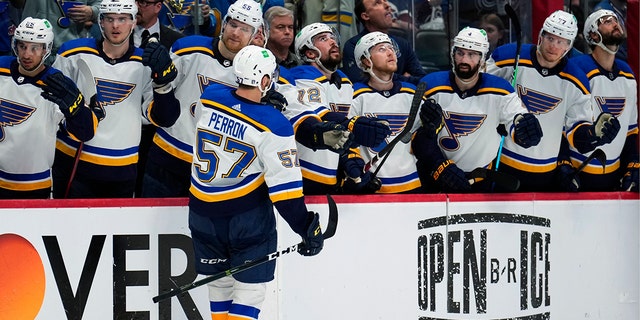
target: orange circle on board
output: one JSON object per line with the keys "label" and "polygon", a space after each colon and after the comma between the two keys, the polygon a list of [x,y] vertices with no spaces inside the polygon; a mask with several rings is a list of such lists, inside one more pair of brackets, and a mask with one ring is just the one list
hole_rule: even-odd
{"label": "orange circle on board", "polygon": [[44,300],[45,286],[45,276],[43,263],[37,251],[29,241],[19,235],[13,234],[0,234],[0,319],[25,320],[33,320],[38,314]]}

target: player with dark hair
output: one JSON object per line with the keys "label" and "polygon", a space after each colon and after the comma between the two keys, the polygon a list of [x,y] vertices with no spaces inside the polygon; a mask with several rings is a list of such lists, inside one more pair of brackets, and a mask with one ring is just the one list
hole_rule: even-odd
{"label": "player with dark hair", "polygon": [[472,177],[468,176],[475,168],[484,168],[491,169],[502,139],[496,130],[497,125],[504,125],[508,133],[505,140],[524,148],[529,148],[538,144],[543,134],[537,119],[527,111],[509,83],[503,79],[479,71],[484,67],[486,55],[489,49],[489,44],[485,30],[468,27],[459,32],[453,40],[451,51],[452,70],[431,73],[420,80],[427,83],[426,101],[421,108],[420,115],[423,127],[417,131],[412,142],[413,151],[418,160],[417,167],[426,191],[465,192],[486,192],[492,189],[492,181],[469,181]]}
{"label": "player with dark hair", "polygon": [[159,127],[171,126],[176,120],[180,112],[180,103],[175,97],[171,81],[177,76],[177,71],[166,48],[158,42],[150,42],[143,50],[133,46],[130,37],[136,25],[137,4],[132,0],[102,0],[99,21],[102,34],[102,39],[76,39],[63,44],[54,63],[61,71],[82,85],[90,86],[95,93],[95,102],[102,110],[101,121],[94,138],[82,145],[63,132],[59,133],[54,171],[54,197],[61,198],[66,193],[69,179],[73,178],[67,195],[71,198],[131,198],[134,194],[142,118]]}
{"label": "player with dark hair", "polygon": [[[601,164],[596,161],[591,161],[580,174],[580,179],[582,183],[582,191],[608,191],[617,190],[638,191],[638,172],[640,168],[638,152],[638,120],[637,97],[637,84],[634,74],[627,63],[615,57],[626,36],[624,28],[619,24],[615,12],[609,10],[601,9],[588,16],[585,22],[584,38],[590,46],[592,51],[591,55],[583,55],[570,59],[575,63],[587,74],[591,88],[591,99],[594,112],[601,113],[611,113],[619,120],[622,129],[611,142],[600,147],[607,156],[604,173]],[[591,153],[583,154],[572,148],[571,159],[575,167],[579,166]]]}
{"label": "player with dark hair", "polygon": [[[319,254],[323,246],[323,237],[317,213],[308,211],[304,202],[300,169],[293,130],[288,120],[274,106],[260,102],[277,78],[275,56],[267,49],[251,45],[240,50],[233,60],[233,71],[239,85],[237,89],[222,85],[215,85],[206,89],[196,107],[196,129],[189,204],[189,223],[195,250],[196,271],[201,274],[211,275],[265,256],[277,248],[276,220],[273,209],[274,205],[291,228],[303,238],[303,244],[298,250],[300,254],[308,256]],[[247,270],[208,283],[212,319],[252,319],[257,319],[265,297],[266,283],[274,279],[275,259]]]}
{"label": "player with dark hair", "polygon": [[0,199],[50,198],[52,182],[51,173],[55,151],[55,135],[59,125],[76,141],[87,141],[93,137],[98,121],[91,110],[85,104],[86,100],[73,81],[55,69],[44,64],[52,49],[54,37],[52,26],[48,20],[27,17],[17,26],[12,42],[12,47],[16,57],[6,56],[0,58],[0,129]]}

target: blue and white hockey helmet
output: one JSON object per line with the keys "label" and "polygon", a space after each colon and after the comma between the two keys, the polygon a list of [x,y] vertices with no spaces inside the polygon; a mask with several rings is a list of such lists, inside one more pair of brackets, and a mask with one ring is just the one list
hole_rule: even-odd
{"label": "blue and white hockey helmet", "polygon": [[[584,26],[583,35],[588,44],[593,45],[602,45],[602,36],[599,30],[600,24],[609,19],[615,19],[617,23],[617,16],[614,11],[604,9],[600,9],[592,13],[586,18]],[[592,32],[593,33],[597,34],[599,39],[598,41],[594,40],[591,36]],[[621,27],[622,33],[625,30]]]}
{"label": "blue and white hockey helmet", "polygon": [[487,35],[485,30],[471,27],[464,27],[453,40],[453,45],[451,49],[451,55],[452,63],[454,60],[455,48],[459,48],[476,51],[481,53],[481,62],[485,62],[484,61],[489,50],[489,43]]}
{"label": "blue and white hockey helmet", "polygon": [[260,4],[252,0],[238,0],[230,5],[226,14],[223,20],[226,25],[229,19],[233,19],[246,24],[254,28],[253,33],[254,35],[263,24],[262,11]]}

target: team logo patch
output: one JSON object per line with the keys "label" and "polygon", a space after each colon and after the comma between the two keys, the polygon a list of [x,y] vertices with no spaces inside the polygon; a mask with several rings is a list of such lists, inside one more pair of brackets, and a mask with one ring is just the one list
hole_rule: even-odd
{"label": "team logo patch", "polygon": [[95,78],[96,83],[97,95],[97,100],[100,106],[104,107],[108,105],[113,105],[117,103],[121,102],[127,98],[132,92],[135,89],[136,85],[130,83],[118,82],[106,79],[99,78]]}
{"label": "team logo patch", "polygon": [[448,150],[457,150],[459,147],[459,142],[457,138],[462,136],[466,136],[478,130],[486,118],[486,115],[468,114],[449,112],[444,112],[445,123],[447,131],[449,132],[449,136],[444,136],[440,138],[439,142],[442,147]]}
{"label": "team logo patch", "polygon": [[602,112],[607,112],[612,114],[617,117],[621,114],[624,108],[626,101],[625,97],[609,97],[595,96],[595,100],[597,104],[600,108]]}
{"label": "team logo patch", "polygon": [[379,145],[374,148],[370,148],[375,152],[380,152],[387,144],[387,140],[391,140],[399,133],[400,133],[405,126],[408,119],[408,114],[370,114],[369,116],[376,117],[381,120],[387,121],[392,132],[392,134]]}
{"label": "team logo patch", "polygon": [[4,127],[9,126],[17,125],[23,122],[29,118],[33,113],[37,109],[32,107],[11,101],[0,99],[0,141],[3,141],[5,137]]}
{"label": "team logo patch", "polygon": [[518,93],[520,97],[524,104],[530,112],[537,115],[547,113],[551,111],[557,107],[563,100],[562,98],[552,96],[538,91],[525,88],[518,84]]}

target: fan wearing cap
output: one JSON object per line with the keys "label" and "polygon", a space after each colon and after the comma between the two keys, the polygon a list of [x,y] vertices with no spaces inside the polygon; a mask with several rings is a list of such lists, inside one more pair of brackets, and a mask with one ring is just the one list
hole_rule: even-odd
{"label": "fan wearing cap", "polygon": [[[518,177],[521,183],[520,187],[521,191],[578,191],[580,187],[580,180],[575,174],[576,170],[570,159],[570,148],[574,148],[580,153],[586,153],[604,144],[611,142],[618,132],[620,127],[619,121],[610,113],[602,113],[595,119],[591,104],[590,85],[585,73],[566,57],[578,32],[577,19],[569,12],[557,11],[546,18],[540,31],[537,44],[522,44],[515,82],[515,88],[526,107],[539,121],[544,135],[539,145],[526,149],[506,139],[500,162],[500,170]],[[487,71],[510,81],[514,73],[516,54],[516,44],[507,44],[497,48],[487,63]]]}
{"label": "fan wearing cap", "polygon": [[364,164],[369,162],[386,144],[392,140],[407,126],[414,132],[421,122],[407,123],[409,111],[415,91],[414,84],[392,79],[397,69],[397,55],[398,49],[388,35],[376,31],[365,34],[356,44],[354,53],[358,67],[366,74],[365,81],[354,83],[354,94],[352,106],[349,110],[349,117],[369,115],[373,115],[389,123],[392,133],[383,144],[374,148],[362,146],[353,149],[347,154],[341,157],[339,171],[348,177],[344,181],[343,188],[345,193],[407,193],[419,191],[421,186],[416,169],[416,160],[410,150],[410,143],[398,143],[388,155],[383,166],[378,169],[377,164],[372,166],[368,172],[364,172]]}
{"label": "fan wearing cap", "polygon": [[430,73],[420,80],[428,85],[425,94],[426,102],[421,106],[419,114],[422,126],[415,134],[412,141],[412,150],[418,161],[416,165],[425,192],[491,192],[492,185],[489,180],[470,180],[469,173],[478,168],[492,169],[502,139],[496,130],[496,126],[503,125],[508,131],[507,140],[524,148],[529,148],[538,144],[542,135],[538,122],[534,116],[527,111],[509,83],[502,78],[481,72],[484,67],[486,55],[489,49],[489,43],[485,30],[467,27],[460,31],[454,39],[450,52],[453,70]]}
{"label": "fan wearing cap", "polygon": [[[583,34],[592,51],[591,55],[583,55],[570,59],[575,63],[586,73],[591,87],[592,105],[595,113],[611,113],[617,118],[621,126],[620,131],[611,142],[600,147],[608,157],[603,171],[603,166],[596,160],[588,164],[580,174],[583,190],[588,191],[611,191],[615,190],[632,191],[638,191],[638,172],[640,168],[638,152],[638,144],[637,81],[629,65],[624,61],[616,58],[617,53],[627,36],[619,22],[614,11],[602,9],[592,13],[586,19]],[[583,154],[572,148],[571,158],[574,165],[580,165],[590,153]]]}
{"label": "fan wearing cap", "polygon": [[[198,274],[212,275],[267,255],[277,249],[277,235],[274,205],[293,231],[302,236],[303,242],[298,251],[301,255],[310,256],[320,253],[323,246],[323,237],[318,214],[307,210],[302,192],[301,171],[296,155],[296,145],[292,127],[278,109],[260,102],[277,77],[275,56],[267,49],[251,45],[240,50],[233,59],[233,72],[239,85],[237,89],[227,86],[208,87],[196,105],[196,127],[189,207],[189,223],[195,250],[195,267]],[[266,293],[266,283],[274,279],[275,259],[242,272],[216,280],[208,284],[211,313],[211,319],[257,319]]]}
{"label": "fan wearing cap", "polygon": [[86,141],[93,137],[98,121],[91,110],[85,104],[86,100],[73,81],[56,69],[46,66],[44,62],[51,52],[54,38],[53,28],[48,20],[27,17],[16,28],[12,41],[12,46],[15,56],[0,56],[0,119],[0,199],[50,198],[52,182],[51,172],[55,151],[55,135],[59,125],[77,141]]}
{"label": "fan wearing cap", "polygon": [[53,65],[79,84],[80,88],[100,111],[100,124],[93,139],[81,146],[64,132],[59,132],[54,170],[54,197],[63,197],[67,193],[70,198],[131,198],[134,194],[142,122],[161,127],[172,126],[180,112],[180,102],[175,98],[172,80],[177,76],[177,71],[166,48],[158,42],[151,42],[143,50],[134,46],[131,37],[136,24],[137,4],[132,0],[103,0],[100,5],[99,24],[102,35],[101,39],[82,38],[69,41],[62,45]]}
{"label": "fan wearing cap", "polygon": [[190,172],[193,149],[192,145],[195,133],[195,120],[194,115],[196,102],[207,87],[214,84],[236,87],[236,78],[233,72],[233,60],[236,54],[258,36],[259,30],[263,24],[261,5],[252,0],[238,0],[230,6],[224,18],[220,37],[213,38],[199,35],[188,36],[177,40],[172,47],[171,51],[174,62],[179,72],[174,82],[176,89],[176,98],[180,100],[182,109],[179,119],[170,127],[157,129],[149,152],[143,179],[142,197],[187,197],[190,184]]}

